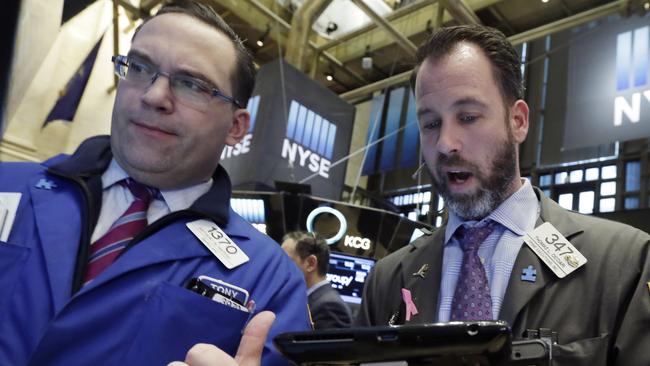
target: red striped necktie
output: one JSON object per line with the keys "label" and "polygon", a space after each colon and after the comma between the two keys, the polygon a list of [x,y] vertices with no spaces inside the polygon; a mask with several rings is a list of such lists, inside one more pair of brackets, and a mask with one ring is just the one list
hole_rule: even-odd
{"label": "red striped necktie", "polygon": [[158,193],[157,189],[149,187],[137,182],[130,177],[117,183],[129,189],[133,196],[134,200],[125,212],[118,218],[104,235],[95,242],[91,244],[90,251],[89,262],[85,278],[85,285],[96,277],[114,261],[134,237],[147,226],[147,210],[152,199],[156,197]]}

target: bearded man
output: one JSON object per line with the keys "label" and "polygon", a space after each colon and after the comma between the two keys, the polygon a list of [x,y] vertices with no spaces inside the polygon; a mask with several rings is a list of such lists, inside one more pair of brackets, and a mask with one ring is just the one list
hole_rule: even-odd
{"label": "bearded man", "polygon": [[500,31],[480,26],[443,27],[419,48],[418,62],[411,79],[416,102],[422,152],[437,193],[443,197],[449,212],[449,219],[445,226],[379,261],[367,280],[357,325],[376,325],[460,321],[505,320],[510,324],[515,338],[525,337],[529,330],[547,328],[557,333],[558,341],[552,350],[554,365],[650,365],[650,331],[650,235],[629,226],[565,210],[520,176],[518,147],[525,139],[529,128],[528,107],[524,99],[519,56]]}

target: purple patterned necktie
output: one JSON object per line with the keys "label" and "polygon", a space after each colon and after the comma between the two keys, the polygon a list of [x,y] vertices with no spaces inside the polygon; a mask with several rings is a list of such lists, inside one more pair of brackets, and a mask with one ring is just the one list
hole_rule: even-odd
{"label": "purple patterned necktie", "polygon": [[119,182],[120,185],[127,187],[134,197],[134,200],[124,213],[117,219],[106,233],[99,239],[95,242],[91,244],[89,262],[85,278],[85,283],[87,283],[96,277],[112,263],[119,255],[131,239],[147,226],[147,212],[150,202],[157,194],[157,190],[137,182],[130,178],[128,178]]}
{"label": "purple patterned necktie", "polygon": [[478,249],[480,245],[485,239],[495,228],[497,224],[492,220],[488,224],[481,227],[468,227],[462,226],[457,229],[456,234],[463,252],[462,265],[455,291],[452,303],[450,321],[456,321],[492,320],[492,305],[489,286],[484,267],[478,255]]}

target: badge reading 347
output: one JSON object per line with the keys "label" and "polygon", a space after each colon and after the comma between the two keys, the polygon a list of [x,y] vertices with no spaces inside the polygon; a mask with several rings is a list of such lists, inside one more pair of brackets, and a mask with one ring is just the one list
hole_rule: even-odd
{"label": "badge reading 347", "polygon": [[546,222],[524,236],[524,241],[535,253],[559,278],[563,278],[585,264],[587,259],[551,224]]}
{"label": "badge reading 347", "polygon": [[214,223],[208,220],[201,219],[185,224],[190,230],[222,263],[227,269],[232,269],[249,261],[249,257]]}

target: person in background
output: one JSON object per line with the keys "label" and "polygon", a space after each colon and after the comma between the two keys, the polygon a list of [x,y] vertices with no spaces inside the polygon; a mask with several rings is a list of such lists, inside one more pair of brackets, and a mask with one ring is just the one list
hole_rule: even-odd
{"label": "person in background", "polygon": [[342,300],[337,290],[332,287],[327,278],[330,250],[324,239],[318,237],[312,233],[296,231],[286,234],[282,240],[282,248],[296,264],[303,274],[307,285],[308,302],[313,323],[315,329],[340,328],[350,327],[351,322],[351,313],[349,308]]}
{"label": "person in background", "polygon": [[166,5],[136,30],[129,53],[113,57],[115,72],[119,78],[112,117],[111,136],[93,137],[83,142],[72,156],[60,155],[42,163],[0,163],[0,215],[16,216],[10,229],[6,223],[0,232],[9,234],[0,245],[0,365],[160,365],[182,358],[197,343],[206,342],[216,345],[228,355],[235,355],[246,324],[254,316],[248,329],[257,329],[260,318],[269,339],[256,344],[256,360],[266,365],[283,365],[288,362],[272,346],[270,338],[281,332],[307,330],[309,325],[305,287],[301,274],[277,244],[251,226],[230,208],[231,184],[227,173],[218,163],[224,145],[235,145],[248,131],[250,117],[245,107],[253,89],[255,72],[251,57],[239,38],[210,6],[188,1],[177,1]]}

